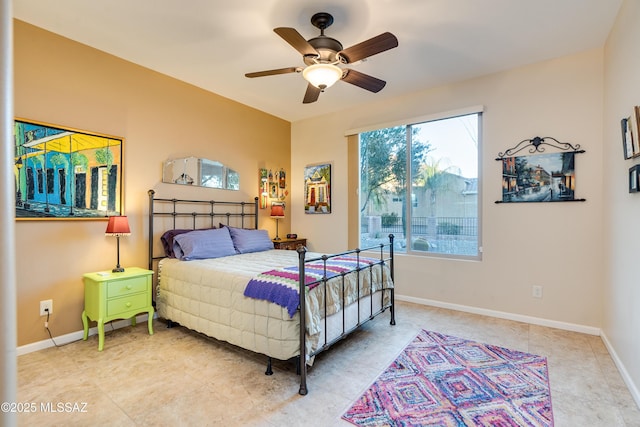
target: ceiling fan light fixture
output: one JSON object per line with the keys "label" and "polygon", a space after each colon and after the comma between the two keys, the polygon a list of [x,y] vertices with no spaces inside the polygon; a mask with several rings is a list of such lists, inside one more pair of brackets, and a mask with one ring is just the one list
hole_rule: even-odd
{"label": "ceiling fan light fixture", "polygon": [[343,72],[341,68],[332,64],[314,64],[306,67],[302,72],[304,79],[314,86],[322,90],[332,86],[337,81],[341,79]]}
{"label": "ceiling fan light fixture", "polygon": [[333,17],[329,13],[322,12],[312,15],[311,24],[320,30],[320,35],[308,40],[299,33],[295,28],[287,27],[280,27],[274,28],[274,32],[302,55],[302,59],[306,67],[291,67],[254,72],[244,74],[249,78],[302,72],[303,77],[308,83],[302,104],[309,104],[317,101],[321,92],[339,80],[369,91],[375,93],[383,89],[386,85],[385,81],[349,68],[341,68],[337,65],[356,64],[368,58],[398,46],[398,40],[392,33],[386,32],[351,46],[345,49],[341,42],[324,34],[325,30],[333,23]]}

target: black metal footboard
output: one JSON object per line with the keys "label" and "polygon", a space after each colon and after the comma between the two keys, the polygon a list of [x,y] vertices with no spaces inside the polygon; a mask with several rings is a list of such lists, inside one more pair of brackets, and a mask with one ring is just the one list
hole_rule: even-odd
{"label": "black metal footboard", "polygon": [[[300,300],[299,304],[300,332],[300,356],[298,360],[300,377],[300,383],[299,394],[304,395],[308,394],[307,383],[307,358],[317,355],[345,337],[387,309],[390,309],[390,324],[395,326],[395,311],[393,282],[394,276],[394,235],[389,234],[389,243],[362,249],[356,249],[338,254],[324,255],[318,258],[306,259],[306,247],[298,247],[299,263],[299,290]],[[323,320],[324,344],[311,353],[307,355],[306,344],[307,321],[306,316],[306,302],[307,288],[314,286],[325,286],[324,295],[324,311]],[[326,287],[329,280],[341,280],[342,333],[328,341],[327,330],[327,291]],[[354,304],[358,304],[357,309],[357,323],[348,329],[346,325],[345,314],[347,304],[345,292],[345,277],[350,274],[355,274],[357,296]],[[341,272],[338,277],[328,278],[327,269],[327,261],[342,256],[355,256],[357,260],[357,267],[349,271]],[[381,270],[382,289],[380,289],[381,307],[374,312],[373,269],[378,264],[383,271],[385,264],[389,269],[390,284],[387,281],[386,276]],[[370,282],[369,301],[369,310],[367,318],[361,318],[360,313],[361,298],[368,295],[361,294],[360,272],[368,270]],[[323,278],[306,284],[305,266],[310,263],[320,261],[324,264],[324,271]],[[379,251],[379,258],[376,262],[360,264],[360,253],[366,251]],[[389,303],[385,304],[384,299],[386,291],[390,293]]]}

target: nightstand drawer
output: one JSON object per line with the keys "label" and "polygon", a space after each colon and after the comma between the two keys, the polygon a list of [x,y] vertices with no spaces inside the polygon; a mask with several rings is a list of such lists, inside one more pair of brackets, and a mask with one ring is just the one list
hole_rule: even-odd
{"label": "nightstand drawer", "polygon": [[121,313],[125,313],[131,310],[136,310],[144,308],[149,305],[148,298],[148,294],[142,293],[143,294],[133,295],[126,297],[114,299],[107,301],[107,316],[113,316],[117,315]]}
{"label": "nightstand drawer", "polygon": [[146,275],[140,277],[133,277],[112,282],[107,286],[107,298],[110,298],[128,295],[146,291],[148,282]]}

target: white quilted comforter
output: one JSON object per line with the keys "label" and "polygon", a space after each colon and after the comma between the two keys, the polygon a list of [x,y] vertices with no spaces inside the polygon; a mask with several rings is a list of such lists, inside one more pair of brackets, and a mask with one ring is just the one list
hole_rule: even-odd
{"label": "white quilted comforter", "polygon": [[[250,279],[260,273],[277,268],[298,265],[297,251],[271,250],[212,259],[185,261],[167,258],[160,261],[156,302],[159,316],[176,322],[183,326],[252,351],[283,360],[299,355],[299,311],[291,319],[285,308],[266,301],[245,297],[244,290]],[[324,343],[323,327],[324,297],[323,286],[318,286],[309,293],[307,302],[307,338],[307,353]],[[329,315],[342,308],[337,293],[331,290],[328,295]],[[369,295],[369,274],[362,272],[361,294]],[[382,287],[380,267],[376,266],[374,270],[374,292]],[[359,307],[361,312],[368,313],[369,301]],[[385,270],[385,288],[393,287]],[[383,298],[373,298],[376,306],[380,306]],[[357,307],[350,317],[357,321]],[[307,252],[307,259],[318,256]],[[389,292],[385,292],[385,304],[389,299]],[[342,329],[341,314],[340,319],[339,334]]]}

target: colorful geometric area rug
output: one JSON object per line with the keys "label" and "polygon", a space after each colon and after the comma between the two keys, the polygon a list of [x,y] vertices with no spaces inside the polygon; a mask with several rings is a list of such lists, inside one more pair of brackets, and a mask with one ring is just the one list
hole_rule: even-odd
{"label": "colorful geometric area rug", "polygon": [[417,336],[342,417],[356,426],[440,426],[545,427],[554,425],[548,377],[547,361],[544,357],[423,330]]}

